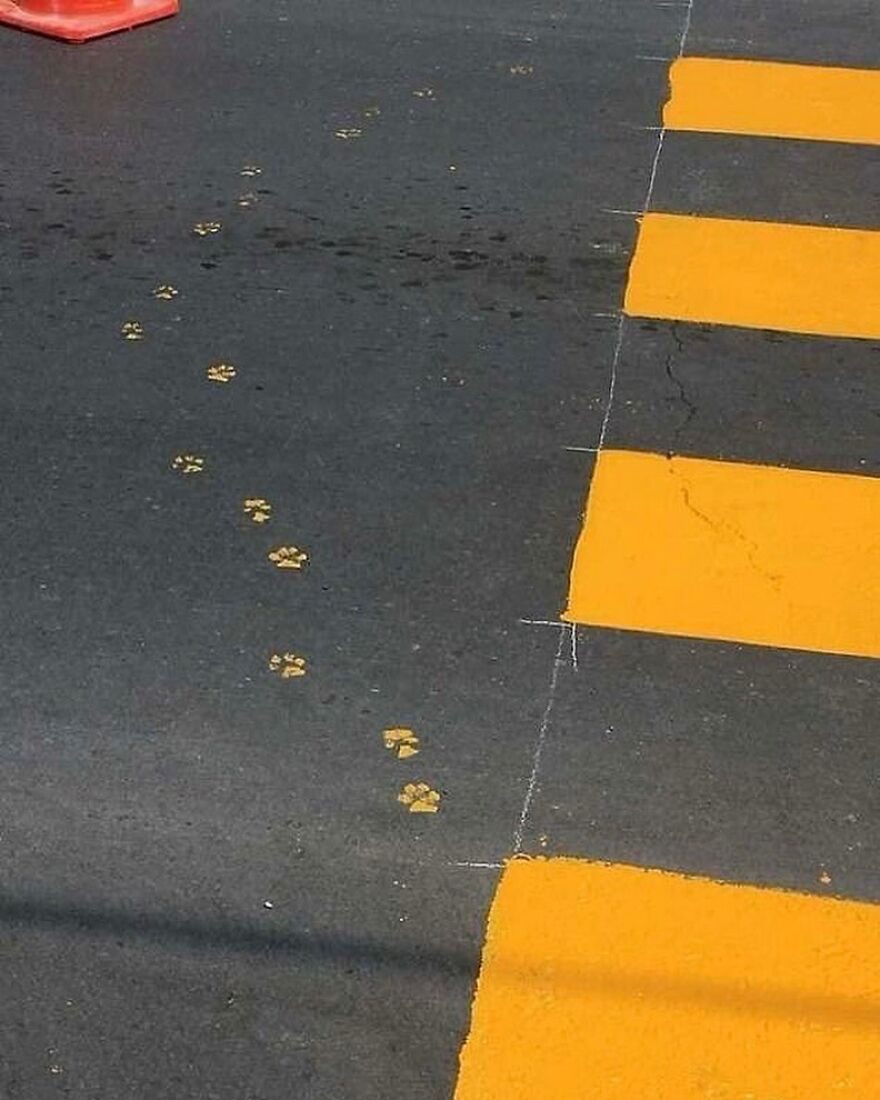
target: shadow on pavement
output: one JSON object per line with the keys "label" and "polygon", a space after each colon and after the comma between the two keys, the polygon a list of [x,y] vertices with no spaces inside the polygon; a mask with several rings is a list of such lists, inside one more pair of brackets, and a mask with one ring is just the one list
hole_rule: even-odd
{"label": "shadow on pavement", "polygon": [[0,897],[0,925],[19,926],[92,936],[123,936],[165,946],[184,946],[204,950],[222,950],[271,956],[288,955],[315,962],[328,960],[396,967],[400,970],[430,971],[440,975],[472,979],[476,973],[479,958],[452,951],[441,951],[427,946],[411,947],[401,944],[283,928],[270,929],[239,921],[201,921],[154,912],[141,912],[95,907],[45,897],[34,896],[26,898]]}

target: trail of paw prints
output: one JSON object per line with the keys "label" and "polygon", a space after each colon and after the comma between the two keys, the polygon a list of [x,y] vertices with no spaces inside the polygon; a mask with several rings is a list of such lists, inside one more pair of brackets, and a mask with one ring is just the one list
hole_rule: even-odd
{"label": "trail of paw prints", "polygon": [[[365,126],[373,122],[381,116],[382,112],[379,104],[369,104],[357,111],[349,114],[349,120],[347,124],[334,127],[333,134],[337,140],[348,142],[356,141],[364,137],[367,132]],[[415,98],[426,101],[434,101],[438,98],[436,90],[430,86],[423,86],[412,90],[411,95]]]}
{"label": "trail of paw prints", "polygon": [[[270,653],[267,662],[268,672],[284,681],[304,678],[308,672],[308,663],[304,655],[288,650]],[[267,561],[274,567],[286,571],[301,572],[309,561],[309,555],[296,545],[285,544],[276,546],[267,552]],[[241,505],[244,516],[253,524],[261,526],[272,520],[273,504],[265,498],[253,496],[244,498]],[[231,362],[221,360],[210,363],[205,369],[205,380],[216,385],[229,385],[237,376],[237,369]],[[171,460],[172,469],[182,475],[193,475],[204,471],[205,461],[203,456],[190,452],[181,452]],[[218,220],[196,221],[191,230],[193,235],[199,237],[214,236],[222,231],[224,225]],[[161,283],[154,288],[153,295],[156,299],[167,301],[177,297],[178,290],[169,283]],[[239,195],[235,201],[239,209],[249,209],[258,203],[259,197],[255,191],[247,191]],[[131,321],[123,325],[122,334],[127,339],[141,339],[145,333],[139,322]],[[240,168],[239,175],[249,181],[262,175],[262,168],[249,162]],[[341,133],[337,136],[351,138],[361,135],[362,130],[353,128]],[[371,118],[380,114],[377,107],[364,112],[364,118]]]}
{"label": "trail of paw prints", "polygon": [[372,123],[381,116],[382,112],[378,104],[370,104],[348,116],[351,120],[350,124],[337,126],[333,131],[334,136],[337,140],[349,142],[358,140],[364,137],[366,132],[364,124]]}
{"label": "trail of paw prints", "polygon": [[[336,126],[333,130],[333,135],[337,140],[349,142],[358,140],[364,137],[367,132],[366,126],[381,117],[382,111],[378,104],[373,103],[365,106],[358,111],[350,113],[348,124]],[[429,86],[423,86],[412,90],[412,96],[421,100],[432,101],[436,100],[437,96],[436,90]]]}
{"label": "trail of paw prints", "polygon": [[[236,205],[241,209],[249,209],[255,206],[259,201],[259,195],[252,191],[247,191],[238,196],[236,200]],[[239,175],[247,179],[253,179],[258,177],[262,174],[262,170],[259,166],[251,164],[246,164],[239,170]]]}
{"label": "trail of paw prints", "polygon": [[[411,813],[435,813],[439,812],[442,797],[440,792],[424,781],[406,782],[395,799]],[[414,730],[408,727],[393,727],[383,730],[381,736],[384,747],[399,760],[404,761],[412,758],[420,752],[420,738]]]}

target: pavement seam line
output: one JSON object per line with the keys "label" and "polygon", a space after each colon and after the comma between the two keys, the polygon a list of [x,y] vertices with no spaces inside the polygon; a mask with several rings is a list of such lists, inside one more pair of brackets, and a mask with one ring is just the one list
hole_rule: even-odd
{"label": "pavement seam line", "polygon": [[[560,669],[565,662],[564,651],[568,630],[564,629],[559,632],[559,639],[552,668],[547,701],[539,728],[532,755],[532,766],[518,823],[513,836],[513,850],[516,855],[521,854],[524,832],[537,784],[544,747],[546,742],[557,689]],[[574,634],[574,624],[566,624],[571,626],[571,633]]]}
{"label": "pavement seam line", "polygon": [[[613,409],[617,379],[618,367],[624,340],[627,314],[621,309],[619,317],[615,344],[611,360],[609,382],[602,421],[596,448],[597,453],[603,449]],[[648,185],[641,212],[613,211],[639,217],[643,216],[650,208],[656,183],[661,158],[664,147],[667,128],[664,123],[658,129],[658,137],[651,165]],[[692,21],[694,0],[688,0],[675,60],[681,59],[684,53]]]}
{"label": "pavement seam line", "polygon": [[[565,662],[563,656],[567,631],[561,630],[552,669],[547,702],[539,728],[532,756],[532,767],[518,823],[514,832],[513,842],[514,854],[521,854],[525,830],[537,785],[544,748],[547,739],[561,665]],[[619,362],[625,334],[626,314],[621,310],[618,321],[616,339],[610,367],[609,381],[602,422],[596,448],[597,462],[603,448],[613,408]],[[664,124],[659,130],[643,207],[643,214],[650,207],[665,139],[666,129]],[[694,0],[688,0],[679,41],[677,57],[683,56],[691,26]],[[571,624],[569,659],[574,671],[578,669],[576,626]],[[586,506],[588,512],[589,497]]]}

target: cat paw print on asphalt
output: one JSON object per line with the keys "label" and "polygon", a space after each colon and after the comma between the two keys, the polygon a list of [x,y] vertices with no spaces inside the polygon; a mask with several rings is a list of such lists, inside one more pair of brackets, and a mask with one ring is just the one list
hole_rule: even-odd
{"label": "cat paw print on asphalt", "polygon": [[207,379],[215,383],[226,384],[230,382],[235,378],[237,373],[236,369],[232,364],[224,362],[217,362],[208,366],[206,370],[206,375]]}
{"label": "cat paw print on asphalt", "polygon": [[144,329],[142,324],[137,321],[126,321],[121,327],[120,333],[126,340],[135,341],[143,339],[144,335]]}
{"label": "cat paw print on asphalt", "polygon": [[186,475],[199,473],[203,471],[205,466],[205,461],[204,457],[190,453],[182,453],[175,456],[171,463],[172,469]]}
{"label": "cat paw print on asphalt", "polygon": [[440,793],[422,781],[418,783],[407,783],[397,796],[397,801],[406,806],[410,813],[438,813],[441,797]]}
{"label": "cat paw print on asphalt", "polygon": [[382,735],[384,747],[394,752],[398,759],[406,759],[415,755],[419,752],[419,739],[413,730],[406,728],[390,728],[383,731]]}
{"label": "cat paw print on asphalt", "polygon": [[307,553],[292,545],[278,547],[268,553],[268,560],[279,569],[294,570],[300,570],[308,561]]}
{"label": "cat paw print on asphalt", "polygon": [[171,300],[178,296],[178,290],[173,286],[169,284],[161,284],[154,288],[153,295],[156,299],[163,300]]}
{"label": "cat paw print on asphalt", "polygon": [[262,498],[246,498],[243,503],[243,511],[254,523],[261,524],[268,522],[271,517],[272,507],[270,502]]}
{"label": "cat paw print on asphalt", "polygon": [[274,653],[269,657],[268,669],[285,680],[305,676],[307,672],[307,664],[305,658],[292,652]]}
{"label": "cat paw print on asphalt", "polygon": [[197,222],[193,227],[193,234],[203,237],[216,234],[220,232],[222,228],[222,223],[214,221]]}

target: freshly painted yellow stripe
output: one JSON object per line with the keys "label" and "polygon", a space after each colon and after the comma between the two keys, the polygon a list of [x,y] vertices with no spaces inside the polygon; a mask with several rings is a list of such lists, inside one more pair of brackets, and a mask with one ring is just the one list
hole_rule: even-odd
{"label": "freshly painted yellow stripe", "polygon": [[880,906],[713,882],[631,867],[557,859],[511,862],[505,870],[492,907],[469,1037],[463,1049],[455,1100],[833,1100],[875,1100],[880,1083]]}
{"label": "freshly painted yellow stripe", "polygon": [[749,60],[691,57],[676,60],[670,68],[671,95],[663,114],[664,127],[675,130],[703,131],[874,144],[880,143],[880,70],[863,70]]}
{"label": "freshly painted yellow stripe", "polygon": [[586,624],[880,658],[880,478],[798,470],[606,449],[597,458],[584,526],[575,551],[566,620]]}
{"label": "freshly painted yellow stripe", "polygon": [[642,219],[625,297],[625,310],[629,315],[674,319],[837,336],[880,338],[880,232],[875,231],[650,213]]}

